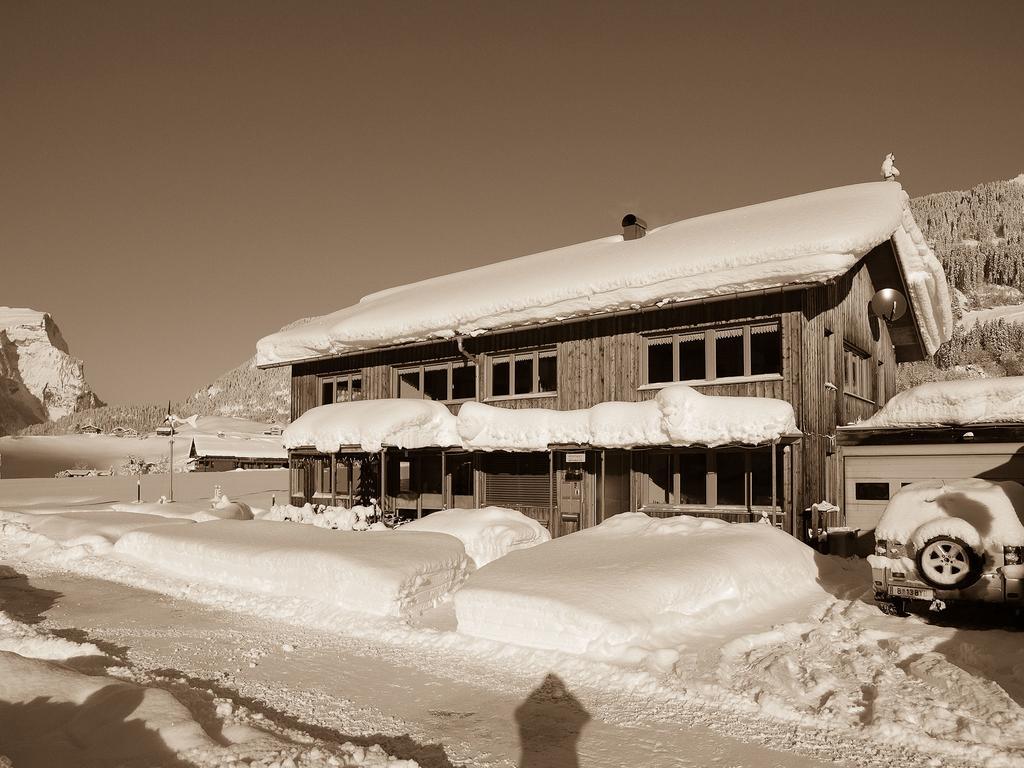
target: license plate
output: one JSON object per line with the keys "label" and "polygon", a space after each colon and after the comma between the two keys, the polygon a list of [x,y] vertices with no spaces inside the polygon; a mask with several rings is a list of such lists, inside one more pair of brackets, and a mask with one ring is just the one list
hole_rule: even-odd
{"label": "license plate", "polygon": [[895,596],[926,600],[930,600],[934,599],[934,591],[930,589],[925,589],[894,585],[890,587],[890,593]]}

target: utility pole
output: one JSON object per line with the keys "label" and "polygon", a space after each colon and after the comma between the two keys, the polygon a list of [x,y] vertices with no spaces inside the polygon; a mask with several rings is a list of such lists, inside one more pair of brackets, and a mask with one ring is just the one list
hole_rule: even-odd
{"label": "utility pole", "polygon": [[170,431],[169,440],[169,454],[168,477],[169,490],[167,502],[174,502],[173,489],[173,452],[175,429],[175,424],[176,418],[170,413],[170,400],[168,403],[167,415],[164,420],[169,426]]}

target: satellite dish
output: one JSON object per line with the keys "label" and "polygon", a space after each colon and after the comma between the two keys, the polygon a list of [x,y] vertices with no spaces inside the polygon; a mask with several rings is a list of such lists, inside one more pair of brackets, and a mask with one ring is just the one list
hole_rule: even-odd
{"label": "satellite dish", "polygon": [[892,288],[885,288],[875,293],[870,302],[870,307],[872,314],[889,322],[893,322],[903,317],[906,313],[908,306],[906,298],[898,291]]}

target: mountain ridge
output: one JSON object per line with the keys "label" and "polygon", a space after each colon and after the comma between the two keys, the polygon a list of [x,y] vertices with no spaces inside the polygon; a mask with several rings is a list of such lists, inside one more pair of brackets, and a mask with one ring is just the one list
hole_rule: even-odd
{"label": "mountain ridge", "polygon": [[84,362],[71,356],[67,343],[50,313],[24,308],[0,307],[0,436],[34,424],[56,420],[83,410],[104,406],[85,379]]}

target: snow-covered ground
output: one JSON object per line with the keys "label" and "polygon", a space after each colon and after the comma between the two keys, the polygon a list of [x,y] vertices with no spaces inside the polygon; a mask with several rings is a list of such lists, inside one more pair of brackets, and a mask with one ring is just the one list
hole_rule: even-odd
{"label": "snow-covered ground", "polygon": [[102,662],[117,663],[96,645],[65,639],[11,618],[0,611],[0,765],[27,768],[57,766],[237,766],[350,766],[415,768],[416,762],[393,759],[380,747],[319,743],[307,734],[275,727],[261,718],[252,718],[236,711],[230,701],[211,699],[212,711],[196,712],[163,687],[136,683],[130,670],[117,667],[111,674],[85,673],[75,667]]}
{"label": "snow-covered ground", "polygon": [[[168,437],[152,434],[135,437],[120,437],[104,434],[71,434],[73,435],[13,436],[0,437],[0,478],[51,478],[61,470],[81,468],[105,471],[116,470],[131,454],[152,463],[159,463],[169,458],[170,448]],[[271,425],[244,419],[222,416],[202,416],[197,419],[196,426],[184,425],[177,430],[174,446],[174,464],[179,471],[185,469],[192,438],[198,436],[207,448],[221,444],[234,455],[284,456],[281,438],[264,435]]]}
{"label": "snow-covered ground", "polygon": [[961,322],[965,329],[968,330],[978,323],[1002,319],[1009,323],[1017,323],[1024,322],[1024,305],[1019,304],[995,306],[976,310],[965,311],[962,315]]}
{"label": "snow-covered ground", "polygon": [[[178,679],[247,708],[272,707],[276,718],[334,743],[355,732],[384,744],[388,752],[436,766],[530,764],[519,752],[518,723],[526,739],[538,733],[549,765],[566,765],[574,752],[582,765],[818,765],[827,760],[854,765],[1018,766],[1024,758],[1024,648],[1017,630],[883,616],[870,602],[870,573],[865,562],[818,556],[768,526],[651,520],[640,515],[620,517],[596,529],[507,554],[476,571],[450,604],[407,618],[361,615],[338,605],[314,608],[311,599],[225,580],[206,580],[198,569],[169,569],[109,547],[74,546],[13,530],[0,536],[0,559],[28,576],[32,586],[12,591],[15,580],[0,580],[0,601],[29,603],[48,629],[72,628],[77,641],[112,644],[139,681]],[[242,521],[183,523],[164,518],[162,523],[120,535],[119,543],[137,538],[197,542],[202,531],[249,531],[230,538],[238,542],[264,530],[287,529],[322,541],[387,536],[391,541],[443,537],[432,533],[347,533],[294,524]],[[520,632],[531,612],[539,625],[568,626],[580,616],[605,639],[625,628],[624,643],[604,643],[604,650],[640,646],[645,653],[591,653],[600,644],[524,643]],[[480,637],[466,634],[518,594],[532,596],[506,631]],[[8,512],[58,508],[54,498]],[[604,605],[594,593],[580,595],[588,584],[604,584]],[[306,583],[310,590],[323,582],[313,565]],[[419,747],[403,751],[398,734],[408,734]],[[476,593],[472,618],[462,608]],[[440,755],[421,747],[441,743]],[[783,752],[759,752],[763,744]]]}

